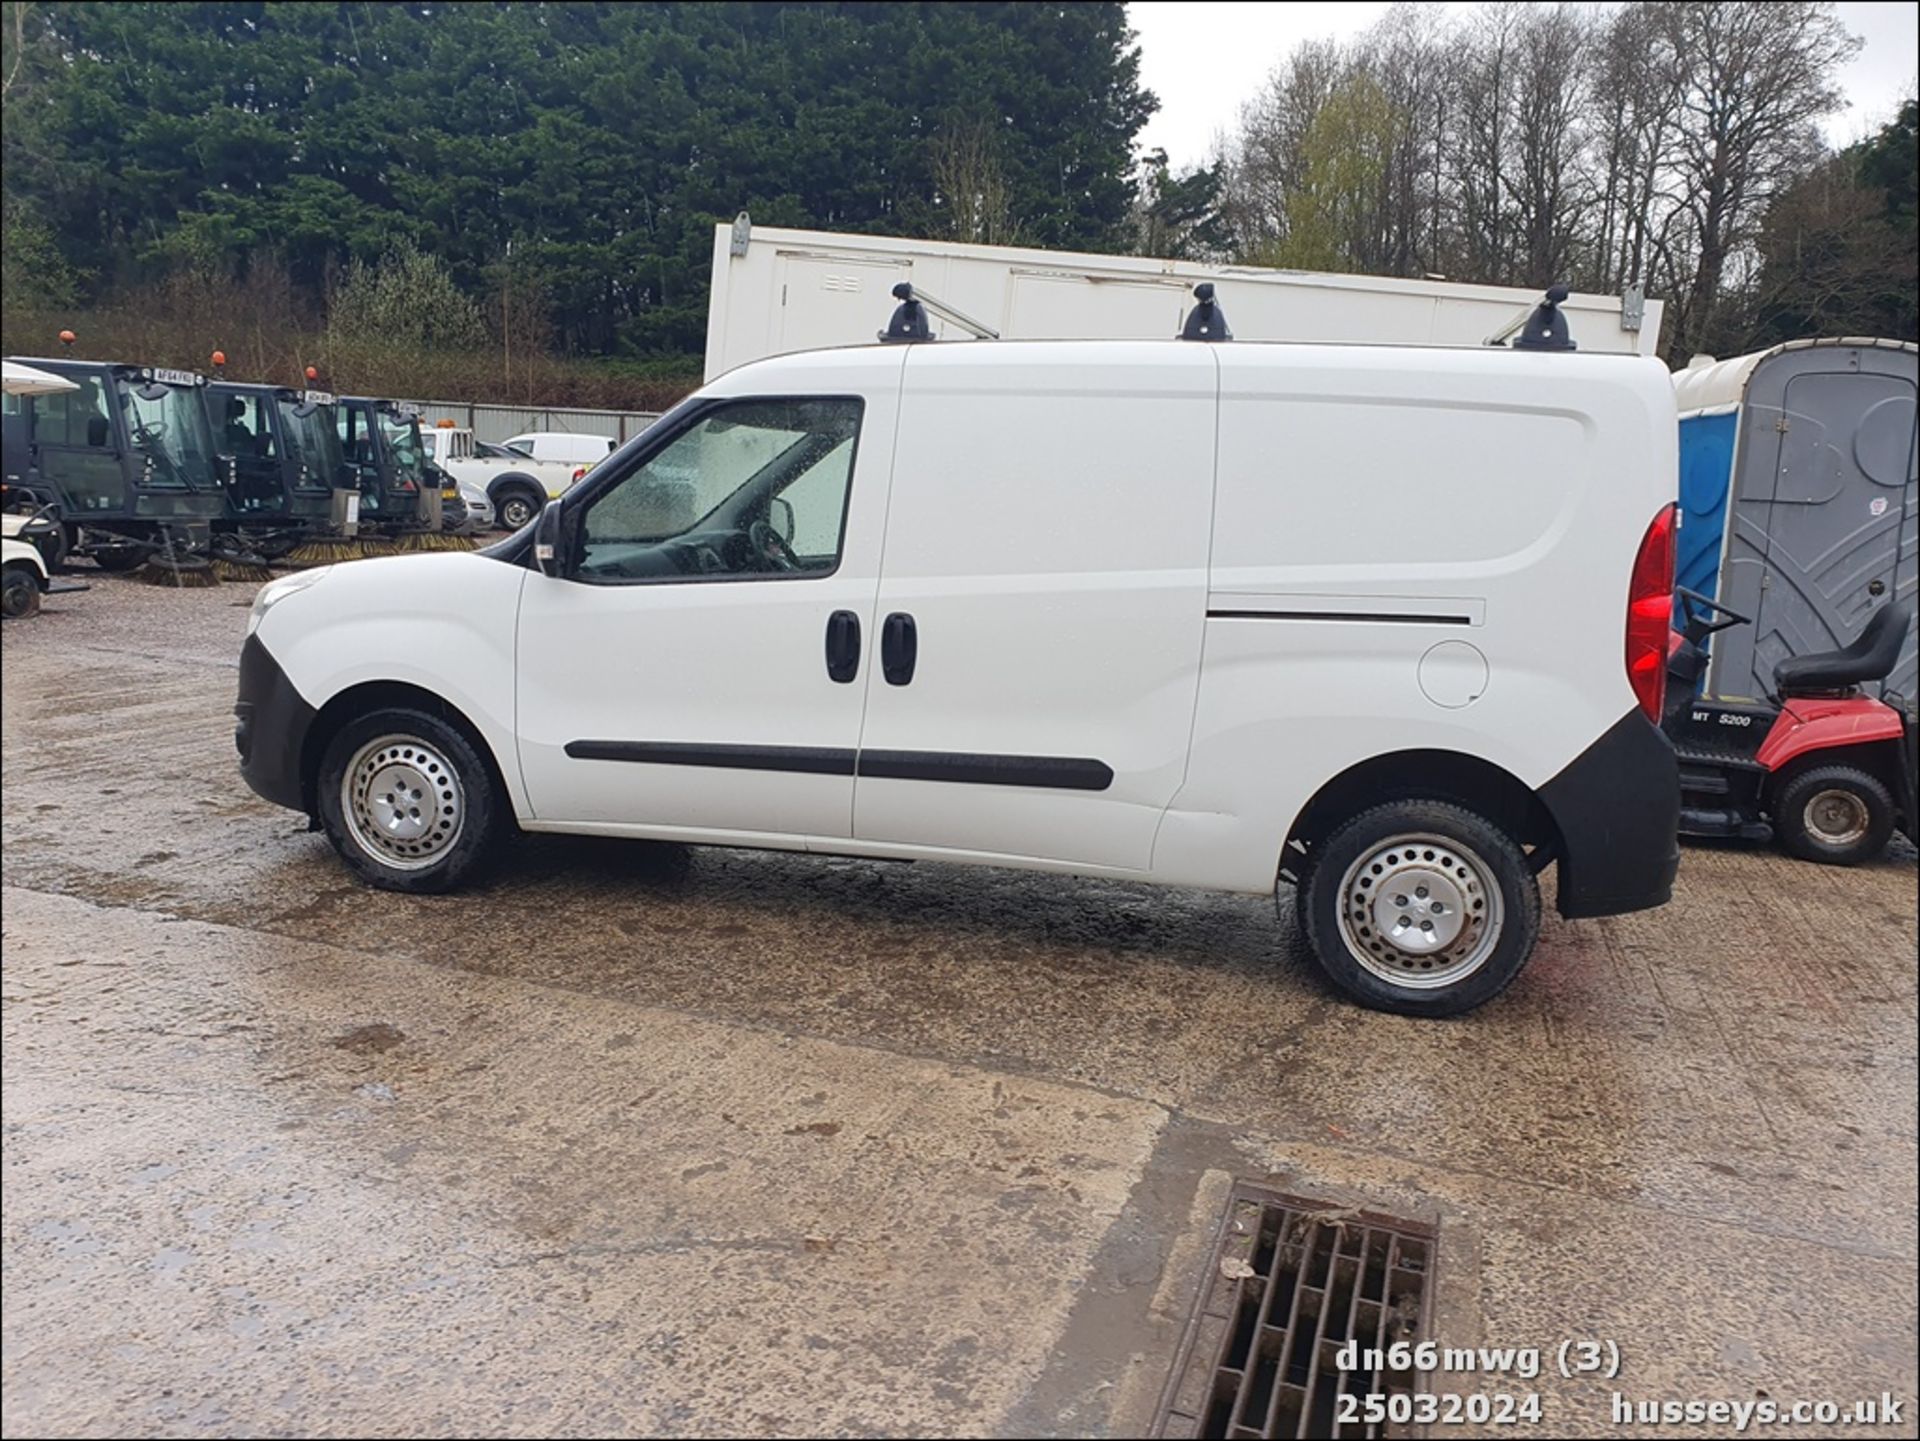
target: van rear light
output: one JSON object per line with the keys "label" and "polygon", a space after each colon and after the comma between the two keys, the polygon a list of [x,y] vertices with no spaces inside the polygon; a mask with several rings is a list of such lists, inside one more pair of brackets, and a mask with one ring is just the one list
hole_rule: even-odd
{"label": "van rear light", "polygon": [[1631,575],[1627,610],[1625,654],[1627,676],[1642,710],[1657,725],[1661,721],[1665,695],[1665,673],[1671,617],[1677,507],[1670,504],[1661,509],[1650,524],[1639,547]]}

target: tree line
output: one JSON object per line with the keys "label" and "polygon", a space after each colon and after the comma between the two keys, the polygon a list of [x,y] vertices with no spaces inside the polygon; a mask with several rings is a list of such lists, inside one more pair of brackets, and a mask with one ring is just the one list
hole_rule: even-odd
{"label": "tree line", "polygon": [[[186,272],[242,283],[257,264],[284,278],[305,310],[323,313],[352,267],[415,250],[438,261],[496,332],[520,328],[567,354],[642,360],[697,355],[703,344],[713,224],[749,208],[758,223],[915,235],[968,233],[1017,213],[1020,239],[1063,248],[1110,249],[1128,244],[1131,141],[1151,111],[1122,4],[279,4],[275,3],[11,4],[5,10],[4,208],[8,313],[109,304]],[[991,168],[990,194],[957,199],[969,162]]]}
{"label": "tree line", "polygon": [[1670,355],[1813,331],[1913,334],[1913,109],[1868,145],[1829,155],[1814,126],[1839,104],[1834,77],[1854,46],[1826,4],[1656,0],[1595,15],[1570,6],[1489,5],[1454,20],[1436,8],[1403,4],[1353,44],[1307,43],[1283,59],[1210,163],[1180,172],[1134,144],[1157,101],[1140,83],[1138,50],[1121,3],[532,3],[7,3],[1,7],[0,223],[7,349],[40,350],[53,318],[82,317],[89,337],[157,362],[203,359],[211,327],[253,373],[289,374],[318,356],[365,387],[559,403],[646,404],[685,384],[703,344],[712,226],[747,208],[757,223],[1540,286],[1556,279],[1605,292],[1636,284],[1667,299]]}
{"label": "tree line", "polygon": [[1914,104],[1871,140],[1835,156],[1822,143],[1817,123],[1843,107],[1836,75],[1858,48],[1829,5],[1793,0],[1657,0],[1600,11],[1569,5],[1490,4],[1455,19],[1439,7],[1401,4],[1353,43],[1304,42],[1279,64],[1209,165],[1177,182],[1155,175],[1169,193],[1184,187],[1185,219],[1160,240],[1169,249],[1284,266],[1542,287],[1557,280],[1607,294],[1635,286],[1668,300],[1665,352],[1678,360],[1702,350],[1725,354],[1807,333],[1915,336]]}

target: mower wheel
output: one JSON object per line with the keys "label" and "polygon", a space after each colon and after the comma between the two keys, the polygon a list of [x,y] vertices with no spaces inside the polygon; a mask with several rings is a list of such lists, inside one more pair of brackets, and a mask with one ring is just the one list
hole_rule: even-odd
{"label": "mower wheel", "polygon": [[1855,865],[1881,854],[1894,828],[1894,807],[1888,788],[1873,774],[1849,765],[1828,765],[1809,768],[1792,777],[1780,790],[1771,808],[1777,837],[1783,850],[1798,858],[1830,865]]}

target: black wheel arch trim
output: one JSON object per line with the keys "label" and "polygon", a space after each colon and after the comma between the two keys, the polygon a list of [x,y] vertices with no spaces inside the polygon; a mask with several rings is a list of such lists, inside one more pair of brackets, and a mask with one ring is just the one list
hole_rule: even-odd
{"label": "black wheel arch trim", "polygon": [[1654,908],[1669,901],[1679,864],[1678,831],[1680,792],[1677,760],[1665,735],[1637,708],[1625,715],[1537,791],[1560,833],[1557,905],[1563,918],[1587,918]]}
{"label": "black wheel arch trim", "polygon": [[256,634],[247,637],[241,652],[234,738],[243,778],[259,796],[277,805],[304,813],[309,811],[303,767],[306,739],[318,713],[299,693],[286,674]]}

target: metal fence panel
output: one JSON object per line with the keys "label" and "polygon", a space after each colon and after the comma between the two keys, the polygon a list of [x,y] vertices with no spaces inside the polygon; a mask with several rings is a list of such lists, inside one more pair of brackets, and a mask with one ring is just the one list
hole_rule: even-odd
{"label": "metal fence panel", "polygon": [[531,408],[438,401],[423,402],[424,424],[432,425],[444,419],[473,430],[476,441],[499,443],[521,433],[548,431],[607,436],[617,445],[642,431],[658,417],[658,413],[609,411],[571,408]]}

